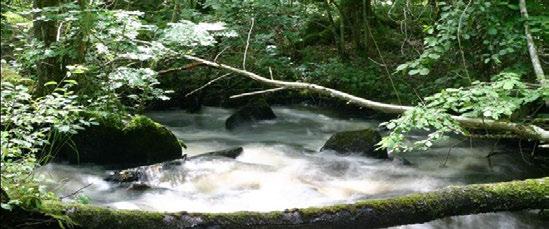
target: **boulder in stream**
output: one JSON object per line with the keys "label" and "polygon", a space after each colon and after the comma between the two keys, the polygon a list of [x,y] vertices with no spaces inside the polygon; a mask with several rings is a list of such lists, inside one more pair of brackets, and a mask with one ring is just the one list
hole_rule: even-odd
{"label": "boulder in stream", "polygon": [[190,159],[194,159],[207,156],[217,156],[226,157],[234,159],[243,153],[243,148],[241,147],[234,147],[236,148],[231,148],[223,150],[206,153],[197,155],[188,158]]}
{"label": "boulder in stream", "polygon": [[113,171],[108,174],[104,180],[112,182],[122,183],[135,182],[142,182],[148,179],[148,174],[160,173],[167,170],[171,170],[178,166],[180,166],[184,164],[186,160],[189,160],[211,156],[225,157],[234,159],[240,155],[243,151],[243,147],[236,147],[197,155],[187,158],[186,154],[180,159],[149,165],[126,169]]}
{"label": "boulder in stream", "polygon": [[242,107],[227,119],[225,123],[226,129],[231,130],[235,129],[239,127],[246,126],[262,120],[271,120],[277,118],[273,111],[265,100],[256,100],[250,102],[246,105]]}
{"label": "boulder in stream", "polygon": [[121,116],[113,114],[87,114],[94,118],[98,125],[91,126],[71,137],[74,144],[74,148],[70,147],[66,143],[61,149],[56,159],[63,160],[73,163],[90,163],[115,167],[130,167],[151,164],[181,158],[182,151],[182,147],[180,143],[173,133],[164,126],[144,116],[135,116],[126,122]]}
{"label": "boulder in stream", "polygon": [[337,133],[331,136],[321,149],[321,151],[326,150],[332,150],[342,154],[354,153],[358,153],[364,156],[376,158],[381,159],[388,159],[388,155],[386,150],[377,149],[376,145],[381,139],[381,135],[374,129],[367,129],[352,131],[346,131]]}
{"label": "boulder in stream", "polygon": [[394,156],[390,158],[392,159],[391,160],[394,165],[403,166],[413,166],[414,164],[405,158],[400,156]]}

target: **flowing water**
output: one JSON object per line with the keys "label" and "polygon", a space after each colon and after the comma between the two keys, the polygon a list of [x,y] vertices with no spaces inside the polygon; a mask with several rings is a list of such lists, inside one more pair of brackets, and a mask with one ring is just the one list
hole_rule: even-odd
{"label": "flowing water", "polygon": [[[39,173],[47,178],[46,184],[61,196],[71,196],[65,199],[78,198],[72,193],[84,187],[79,194],[88,197],[93,204],[120,209],[137,209],[157,211],[217,212],[250,211],[267,211],[328,205],[338,203],[351,203],[361,199],[389,197],[414,192],[425,192],[451,185],[504,181],[532,177],[539,173],[515,155],[502,153],[492,157],[489,162],[485,156],[491,151],[505,152],[504,148],[494,147],[488,143],[458,144],[448,153],[451,145],[458,143],[459,139],[449,139],[444,145],[435,147],[427,152],[415,152],[404,154],[405,158],[412,162],[414,166],[406,166],[386,161],[356,156],[341,156],[331,152],[315,153],[332,134],[338,131],[377,127],[378,121],[347,116],[312,107],[297,106],[293,107],[274,107],[277,120],[263,121],[250,127],[232,132],[224,129],[224,122],[233,110],[206,107],[201,113],[191,114],[181,111],[166,111],[150,113],[150,117],[168,126],[189,148],[183,151],[190,156],[237,146],[243,146],[243,153],[235,159],[220,157],[203,157],[187,161],[180,165],[148,174],[146,184],[152,188],[144,190],[131,189],[126,185],[108,182],[103,179],[109,171],[101,167],[90,165],[77,166],[58,164],[50,164],[41,168]],[[544,224],[532,210],[518,213],[502,213],[452,217],[423,224],[403,226],[402,228],[543,228]]]}

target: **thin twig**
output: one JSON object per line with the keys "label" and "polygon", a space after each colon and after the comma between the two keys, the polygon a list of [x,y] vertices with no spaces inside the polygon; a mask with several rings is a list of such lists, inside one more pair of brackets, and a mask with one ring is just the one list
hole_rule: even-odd
{"label": "thin twig", "polygon": [[494,155],[495,149],[495,148],[499,142],[500,140],[500,138],[498,138],[494,144],[492,146],[490,151],[486,157],[488,161],[489,168],[492,169],[492,167],[491,156]]}
{"label": "thin twig", "polygon": [[185,97],[187,97],[197,92],[198,91],[199,91],[215,82],[225,77],[230,75],[232,73],[227,73],[223,75],[212,80],[208,82],[202,86],[186,94]]}
{"label": "thin twig", "polygon": [[74,196],[75,195],[82,191],[84,189],[92,185],[94,183],[90,183],[86,185],[72,193],[64,196],[60,197],[60,199],[63,199]]}
{"label": "thin twig", "polygon": [[269,67],[269,72],[271,80],[274,80],[272,69],[273,68]]}
{"label": "thin twig", "polygon": [[460,37],[461,35],[461,31],[462,21],[465,14],[469,7],[472,2],[472,0],[470,0],[464,9],[459,19],[457,31],[457,38],[458,44],[460,51],[462,62],[466,75],[470,83],[471,82],[472,82],[468,72],[465,58],[464,53],[462,46]]}
{"label": "thin twig", "polygon": [[399,104],[402,104],[402,102],[400,98],[400,96],[397,90],[393,80],[391,74],[388,69],[387,65],[376,41],[374,36],[368,23],[366,22],[367,29],[369,34],[370,35],[375,46],[379,56],[383,64],[384,69],[389,79],[394,92],[397,98]]}
{"label": "thin twig", "polygon": [[194,63],[187,64],[183,66],[175,68],[167,69],[158,71],[159,76],[160,75],[169,73],[179,71],[190,69],[204,64],[198,62],[194,62]]}
{"label": "thin twig", "polygon": [[522,140],[519,140],[519,151],[524,162],[526,162],[528,165],[532,165],[532,163],[527,160],[523,152],[522,145]]}
{"label": "thin twig", "polygon": [[251,24],[247,37],[246,45],[245,50],[243,57],[243,62],[242,64],[243,70],[246,70],[246,64],[247,54],[250,42],[251,34],[255,23],[255,19],[253,17],[251,20]]}
{"label": "thin twig", "polygon": [[257,91],[246,93],[244,93],[236,95],[230,96],[231,100],[232,99],[249,96],[261,94],[274,92],[286,89],[285,87],[279,87],[277,88],[269,89],[265,90]]}
{"label": "thin twig", "polygon": [[223,52],[227,50],[229,47],[228,45],[227,47],[226,47],[217,54],[213,60],[213,62],[217,62],[217,60]]}
{"label": "thin twig", "polygon": [[446,167],[447,162],[449,158],[449,155],[453,149],[455,147],[460,144],[466,140],[468,139],[464,139],[460,141],[456,143],[451,146],[450,147],[446,155],[445,159],[442,164],[441,162],[440,168],[441,167],[442,169],[442,167]]}

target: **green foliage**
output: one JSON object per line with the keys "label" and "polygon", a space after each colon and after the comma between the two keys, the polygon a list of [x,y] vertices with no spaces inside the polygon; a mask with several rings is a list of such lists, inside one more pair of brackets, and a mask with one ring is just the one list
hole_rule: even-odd
{"label": "green foliage", "polygon": [[[418,106],[406,112],[399,118],[382,124],[381,125],[392,131],[389,135],[383,138],[378,144],[381,148],[386,148],[390,151],[399,152],[405,152],[417,149],[424,150],[429,148],[436,142],[442,140],[446,134],[452,133],[461,134],[465,133],[458,123],[451,118],[449,114],[445,113],[445,109],[435,108],[430,108],[423,106]],[[406,143],[406,135],[416,130],[425,131],[430,132],[425,139],[416,141],[411,145]]]}
{"label": "green foliage", "polygon": [[[405,72],[409,75],[428,75],[433,65],[439,63],[449,62],[453,63],[464,58],[467,63],[474,64],[478,61],[486,64],[499,65],[511,58],[516,58],[515,54],[524,54],[526,44],[523,33],[522,23],[519,12],[515,9],[516,5],[503,0],[496,1],[458,1],[452,4],[440,2],[442,11],[439,21],[434,25],[427,25],[423,27],[427,35],[424,40],[424,49],[418,58],[400,65],[396,68],[397,72]],[[468,66],[456,65],[462,68],[468,68]],[[464,57],[459,53],[464,52]]]}
{"label": "green foliage", "polygon": [[481,117],[496,120],[503,118],[508,118],[517,110],[523,106],[536,100],[542,96],[542,92],[547,88],[539,87],[527,86],[521,79],[519,74],[512,72],[502,72],[492,78],[494,82],[481,82],[477,81],[473,82],[471,87],[467,88],[451,88],[445,89],[435,95],[425,98],[426,106],[430,108],[438,107],[443,109],[447,112],[455,112],[470,117]]}
{"label": "green foliage", "polygon": [[53,93],[39,98],[33,98],[30,94],[29,89],[23,85],[14,85],[8,82],[2,81],[1,88],[1,114],[2,118],[1,131],[1,181],[3,189],[10,195],[10,202],[1,206],[6,209],[11,209],[16,204],[28,209],[40,208],[42,199],[53,198],[52,194],[45,191],[43,186],[39,185],[33,171],[36,166],[47,161],[51,155],[55,153],[55,149],[50,148],[55,141],[63,141],[67,139],[62,136],[73,134],[91,124],[90,120],[83,119],[78,115],[84,108],[76,103],[76,96],[68,89],[73,85],[69,83],[55,89]]}
{"label": "green foliage", "polygon": [[[510,118],[512,114],[522,107],[540,98],[549,99],[548,87],[537,87],[529,86],[520,80],[520,74],[512,72],[503,72],[493,77],[493,82],[473,82],[472,86],[465,88],[448,88],[441,91],[441,92],[425,98],[424,103],[405,113],[399,118],[382,124],[392,132],[379,143],[381,147],[389,149],[393,151],[410,151],[416,149],[424,150],[432,146],[434,142],[441,140],[445,134],[453,133],[466,135],[467,131],[463,129],[454,121],[450,117],[450,113],[457,114],[462,116],[496,120]],[[406,144],[406,135],[415,130],[430,131],[426,139],[414,142],[412,146]]]}

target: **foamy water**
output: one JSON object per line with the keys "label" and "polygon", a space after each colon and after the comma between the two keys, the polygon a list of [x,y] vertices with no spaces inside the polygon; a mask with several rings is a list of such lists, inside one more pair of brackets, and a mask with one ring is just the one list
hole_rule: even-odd
{"label": "foamy water", "polygon": [[[148,115],[154,119],[169,126],[172,131],[187,144],[188,148],[184,153],[192,155],[239,146],[244,148],[243,153],[235,159],[219,157],[204,157],[191,160],[166,170],[152,169],[146,173],[146,184],[153,188],[143,191],[128,189],[128,185],[107,182],[103,180],[108,171],[100,167],[51,164],[40,169],[40,174],[49,179],[48,186],[62,196],[69,194],[89,184],[81,193],[90,198],[93,204],[122,209],[138,209],[156,211],[219,212],[248,211],[268,211],[328,205],[338,203],[350,203],[362,199],[389,197],[414,192],[426,192],[450,185],[503,181],[526,178],[536,172],[515,157],[504,154],[492,158],[491,167],[485,157],[492,148],[488,144],[454,147],[446,160],[448,148],[443,146],[426,152],[415,152],[404,155],[415,166],[405,166],[386,161],[356,156],[340,156],[332,152],[315,153],[332,134],[338,131],[359,129],[378,126],[377,121],[351,119],[313,108],[295,107],[274,108],[278,119],[259,123],[247,129],[232,132],[224,130],[224,121],[231,113],[230,109],[208,108],[198,114],[190,114],[180,111],[155,112]],[[413,228],[477,228],[481,221],[489,228],[523,228],[528,220],[536,220],[530,212],[519,213],[501,213],[447,218],[426,224],[406,226]],[[450,139],[448,145],[458,140]],[[445,160],[446,167],[440,167]]]}

